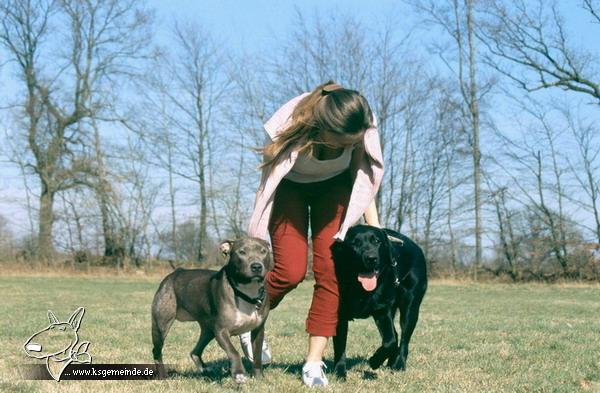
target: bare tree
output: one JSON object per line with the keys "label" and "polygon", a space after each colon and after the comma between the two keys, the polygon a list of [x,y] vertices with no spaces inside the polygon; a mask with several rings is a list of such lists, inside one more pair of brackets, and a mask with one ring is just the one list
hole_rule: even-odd
{"label": "bare tree", "polygon": [[592,17],[596,22],[596,23],[600,23],[600,4],[598,4],[597,0],[583,0],[583,7]]}
{"label": "bare tree", "polygon": [[507,268],[502,268],[498,269],[497,274],[501,272],[505,272],[510,276],[513,281],[517,281],[520,276],[519,265],[520,244],[515,234],[513,219],[514,212],[507,207],[507,187],[501,187],[496,191],[491,193],[491,197],[495,211],[497,220],[498,232],[502,254],[507,265]]}
{"label": "bare tree", "polygon": [[27,157],[27,147],[20,143],[16,143],[9,133],[9,131],[5,132],[6,143],[0,147],[0,152],[7,157],[7,161],[14,164],[18,167],[19,173],[22,179],[25,196],[24,208],[25,208],[27,216],[27,229],[31,235],[35,232],[35,214],[32,200],[34,196],[33,190],[30,185],[29,175],[26,167],[27,163],[26,155]]}
{"label": "bare tree", "polygon": [[[397,187],[396,181],[400,174],[400,161],[395,158],[402,154],[400,147],[399,139],[403,138],[402,128],[398,126],[404,116],[411,116],[407,113],[409,106],[414,111],[429,95],[431,78],[427,75],[421,59],[405,55],[411,52],[410,45],[410,33],[401,36],[396,20],[389,19],[382,21],[380,29],[376,32],[376,39],[369,50],[371,54],[368,86],[371,105],[377,116],[378,125],[383,153],[386,158],[386,169],[381,189],[377,196],[377,203],[383,223],[391,224],[391,218],[395,216],[393,210],[401,206],[394,206],[394,192]],[[400,194],[405,194],[406,189],[401,189]],[[402,172],[403,179],[406,172]]]}
{"label": "bare tree", "polygon": [[[65,222],[68,235],[68,241],[67,250],[72,253],[75,253],[76,251],[85,249],[84,241],[83,218],[75,200],[68,197],[67,193],[60,193],[60,200],[62,203],[62,210],[66,219]],[[74,188],[75,194],[76,194],[78,190]],[[74,225],[70,225],[72,221]]]}
{"label": "bare tree", "polygon": [[368,60],[373,58],[374,50],[373,46],[369,44],[364,27],[359,19],[346,14],[334,13],[315,13],[308,17],[296,8],[296,21],[288,39],[277,56],[272,56],[268,68],[268,73],[273,76],[265,83],[275,92],[272,96],[274,106],[288,100],[295,95],[311,90],[316,86],[330,79],[335,79],[338,83],[362,92],[367,91],[371,62]]}
{"label": "bare tree", "polygon": [[470,149],[463,137],[464,129],[460,98],[452,94],[452,84],[446,84],[441,93],[442,96],[437,107],[444,116],[444,127],[439,135],[445,147],[442,152],[446,183],[445,191],[447,198],[445,209],[448,244],[450,251],[450,268],[452,275],[456,275],[458,268],[458,258],[459,260],[456,219],[465,213],[465,209],[461,207],[457,196],[460,192],[456,189],[469,182],[470,174],[467,168],[469,164],[467,160]]}
{"label": "bare tree", "polygon": [[183,165],[180,161],[178,155],[178,134],[172,117],[175,112],[170,95],[171,83],[169,72],[161,72],[167,62],[164,54],[159,54],[148,63],[149,70],[141,81],[139,88],[141,100],[136,108],[137,117],[126,120],[126,125],[129,130],[133,131],[144,144],[148,152],[146,156],[148,165],[154,168],[165,171],[167,175],[167,195],[170,211],[170,227],[168,237],[163,227],[157,228],[161,243],[165,244],[167,249],[173,251],[173,256],[176,260],[180,259],[180,245],[177,240],[177,229],[178,225],[177,210],[177,198],[179,191],[179,187],[176,183],[179,170],[178,166]]}
{"label": "bare tree", "polygon": [[35,161],[24,165],[34,170],[39,177],[41,185],[39,217],[39,232],[37,246],[40,256],[47,260],[52,254],[53,247],[52,242],[53,202],[55,193],[72,185],[70,181],[73,177],[69,166],[63,165],[61,158],[68,155],[69,140],[64,135],[66,126],[58,127],[48,119],[48,113],[43,101],[47,100],[48,88],[40,85],[39,69],[37,65],[40,55],[41,43],[47,36],[49,18],[56,8],[53,1],[28,2],[22,1],[13,1],[0,4],[0,13],[2,20],[2,29],[0,33],[0,40],[16,63],[26,91],[22,106],[26,120],[27,133],[26,137]]}
{"label": "bare tree", "polygon": [[[412,100],[407,102],[407,106],[404,112],[401,127],[403,134],[392,134],[389,144],[393,149],[398,145],[402,147],[401,152],[397,156],[402,158],[389,166],[388,175],[390,183],[390,194],[387,199],[390,205],[387,210],[383,210],[383,216],[390,216],[393,211],[395,211],[394,220],[391,224],[394,228],[402,229],[405,225],[410,223],[410,219],[415,211],[415,182],[418,175],[416,169],[417,148],[415,139],[419,139],[415,136],[418,131],[419,125],[422,121],[424,114],[424,106],[421,101]],[[417,231],[414,226],[409,225],[413,230],[411,234],[415,236]],[[398,201],[395,207],[394,201]],[[396,153],[392,150],[391,154]]]}
{"label": "bare tree", "polygon": [[[220,110],[220,106],[231,83],[222,67],[226,59],[218,46],[209,35],[194,24],[174,24],[173,35],[176,43],[175,47],[162,58],[163,66],[168,73],[169,81],[164,78],[155,85],[161,96],[165,112],[161,123],[167,125],[169,148],[167,156],[160,154],[163,168],[167,164],[169,172],[196,185],[199,208],[199,216],[197,261],[204,261],[208,242],[208,233],[209,217],[216,217],[216,208],[213,202],[215,189],[212,185],[214,180],[212,170],[217,167],[212,161],[212,156],[219,154],[212,146],[212,137],[217,141],[216,126],[216,117]],[[177,226],[173,218],[173,227]],[[222,142],[216,147],[223,147]],[[162,144],[155,147],[161,148]]]}
{"label": "bare tree", "polygon": [[[568,35],[565,21],[558,8],[556,1],[538,0],[534,2],[519,0],[502,1],[492,0],[486,2],[485,22],[480,32],[482,38],[493,57],[488,57],[486,63],[508,77],[528,92],[554,87],[584,94],[592,98],[596,103],[600,104],[600,86],[598,78],[598,54],[585,49],[571,40]],[[583,9],[598,23],[598,5],[595,0],[583,0]]]}
{"label": "bare tree", "polygon": [[416,0],[411,2],[425,17],[427,21],[441,27],[451,38],[454,42],[456,51],[456,62],[454,66],[445,57],[442,49],[440,52],[441,58],[456,75],[462,97],[465,105],[464,116],[469,120],[469,133],[468,137],[471,147],[473,166],[473,184],[474,188],[473,205],[475,216],[475,257],[473,273],[476,280],[477,272],[482,260],[482,237],[481,176],[480,121],[479,102],[481,98],[489,88],[486,86],[481,90],[478,85],[477,68],[478,61],[477,50],[477,44],[475,40],[475,30],[476,26],[474,4],[472,0],[465,0],[462,4],[457,0],[449,0],[445,2],[439,2],[428,0]]}
{"label": "bare tree", "polygon": [[[438,123],[434,133],[430,134],[430,139],[426,142],[432,146],[424,160],[421,175],[425,186],[423,190],[424,200],[424,224],[423,248],[426,259],[431,262],[429,257],[432,240],[432,233],[434,229],[434,224],[441,221],[436,218],[438,207],[445,198],[444,191],[447,191],[445,177],[447,173],[443,168],[444,150],[446,146],[436,134],[444,131],[439,129],[441,124]],[[439,123],[444,119],[438,119]]]}
{"label": "bare tree", "polygon": [[[456,194],[459,194],[458,188],[464,184],[468,184],[470,178],[468,157],[470,148],[463,137],[464,129],[460,98],[455,96],[451,93],[453,88],[446,83],[438,93],[439,97],[436,102],[436,111],[437,137],[442,145],[438,154],[442,155],[443,172],[441,181],[445,181],[445,188],[439,192],[447,199],[444,207],[445,211],[441,212],[440,216],[445,215],[445,228],[440,231],[445,234],[443,239],[450,252],[449,258],[450,270],[453,275],[457,274],[459,257],[456,225],[455,221],[462,215],[466,213],[464,208],[457,199]],[[468,204],[470,208],[470,200]]]}
{"label": "bare tree", "polygon": [[429,104],[434,96],[436,79],[428,74],[422,60],[406,55],[412,51],[407,36],[394,39],[398,34],[393,26],[385,25],[380,33],[381,37],[373,46],[374,55],[371,67],[370,95],[373,109],[377,116],[382,148],[386,163],[384,177],[377,201],[382,221],[385,225],[400,230],[407,221],[407,217],[414,211],[414,184],[417,175],[416,160],[418,148],[418,136],[422,123],[427,122],[431,108]]}
{"label": "bare tree", "polygon": [[0,215],[0,261],[4,261],[8,259],[8,257],[13,257],[15,253],[14,246],[14,235],[10,230],[8,226],[8,222],[6,218],[2,215]]}
{"label": "bare tree", "polygon": [[[90,185],[87,177],[95,171],[93,162],[85,152],[86,136],[81,124],[86,119],[101,116],[104,109],[110,107],[107,92],[116,81],[115,75],[129,73],[131,66],[127,61],[139,56],[147,38],[145,28],[148,24],[148,14],[136,6],[138,1],[99,0],[86,2],[66,0],[53,1],[47,0],[11,0],[0,4],[1,27],[0,41],[13,59],[23,82],[25,92],[21,104],[27,124],[25,136],[32,158],[25,166],[38,175],[40,182],[40,197],[38,250],[42,259],[49,259],[53,252],[52,227],[54,220],[53,206],[56,194],[79,185]],[[50,23],[56,23],[61,42],[50,41]]]}
{"label": "bare tree", "polygon": [[[247,177],[246,172],[248,143],[246,142],[249,138],[241,131],[239,135],[240,140],[239,145],[235,143],[231,145],[236,147],[238,152],[238,164],[237,171],[231,173],[233,177],[224,191],[223,196],[224,220],[227,224],[226,230],[228,234],[232,234],[236,238],[243,237],[246,232],[244,221],[247,217],[243,210],[244,203],[243,192],[243,180]],[[250,192],[246,194],[252,195]]]}
{"label": "bare tree", "polygon": [[104,248],[104,257],[111,261],[114,266],[123,266],[126,253],[125,248],[124,239],[118,218],[114,216],[115,206],[118,202],[117,197],[114,191],[114,186],[117,182],[113,182],[106,164],[105,154],[98,125],[92,118],[91,125],[93,129],[92,155],[95,166],[95,175],[92,187],[99,209],[102,228],[102,232]]}
{"label": "bare tree", "polygon": [[480,133],[480,125],[479,102],[476,71],[476,47],[474,41],[474,19],[473,0],[466,0],[466,19],[467,31],[468,53],[468,93],[463,92],[463,96],[468,104],[472,130],[472,145],[473,167],[474,189],[475,215],[475,226],[476,248],[474,276],[477,280],[477,271],[482,262],[482,234],[481,197],[481,168]]}
{"label": "bare tree", "polygon": [[[121,199],[118,207],[118,216],[121,221],[122,235],[125,239],[120,241],[125,245],[125,256],[138,267],[142,260],[152,256],[151,235],[150,231],[152,217],[155,211],[158,193],[162,185],[152,182],[152,170],[145,164],[144,149],[136,141],[130,140],[126,148],[127,158],[122,161],[126,167],[127,179],[126,187],[128,188],[127,195],[131,195],[127,200]],[[123,267],[127,267],[127,264],[123,263]]]}
{"label": "bare tree", "polygon": [[564,184],[565,166],[566,159],[558,152],[557,145],[562,131],[555,126],[550,112],[540,104],[530,98],[519,104],[522,111],[530,116],[530,124],[523,126],[521,139],[502,137],[506,148],[506,155],[511,165],[501,164],[505,171],[512,180],[512,184],[518,192],[513,192],[514,200],[528,209],[528,214],[535,216],[540,231],[545,231],[549,234],[544,241],[544,245],[551,252],[563,275],[571,274],[569,262],[569,234],[568,230],[571,226],[568,219],[569,214],[565,209],[564,202],[566,191]]}
{"label": "bare tree", "polygon": [[[571,171],[577,182],[579,190],[583,190],[587,200],[583,200],[574,197],[568,199],[586,210],[593,219],[594,225],[590,230],[594,237],[596,242],[600,244],[600,183],[599,179],[600,173],[600,143],[598,126],[595,122],[586,121],[579,116],[577,116],[568,108],[560,108],[560,110],[566,120],[568,129],[574,140],[578,155],[573,157],[567,157]],[[578,191],[574,196],[580,194]]]}

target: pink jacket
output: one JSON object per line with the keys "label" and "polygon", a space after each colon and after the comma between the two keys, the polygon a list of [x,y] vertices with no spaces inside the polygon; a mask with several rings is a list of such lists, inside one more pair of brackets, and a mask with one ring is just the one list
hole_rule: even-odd
{"label": "pink jacket", "polygon": [[[348,207],[344,219],[338,232],[333,238],[343,240],[348,229],[359,220],[376,196],[383,177],[384,168],[383,159],[376,119],[374,119],[374,127],[367,129],[364,135],[364,149],[356,146],[350,165],[354,180]],[[254,209],[249,224],[248,235],[268,240],[268,227],[276,189],[282,179],[292,169],[299,152],[292,147],[288,153],[271,166],[263,170],[259,188],[257,192]],[[301,99],[309,93],[305,93],[292,99],[285,104],[263,125],[272,140],[285,129],[295,106]]]}

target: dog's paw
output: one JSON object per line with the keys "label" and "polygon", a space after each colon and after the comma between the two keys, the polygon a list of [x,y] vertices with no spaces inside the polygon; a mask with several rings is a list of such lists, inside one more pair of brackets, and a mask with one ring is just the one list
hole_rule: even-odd
{"label": "dog's paw", "polygon": [[215,368],[211,367],[200,367],[198,368],[200,373],[205,376],[209,376],[217,374],[217,370]]}
{"label": "dog's paw", "polygon": [[158,365],[157,371],[158,379],[166,379],[168,376],[167,372],[164,366],[165,365],[160,365],[159,367]]}
{"label": "dog's paw", "polygon": [[234,377],[234,381],[239,384],[241,384],[246,383],[248,379],[246,375],[244,374],[235,374]]}
{"label": "dog's paw", "polygon": [[337,378],[345,381],[347,377],[347,371],[345,366],[337,366],[334,370],[334,372]]}
{"label": "dog's paw", "polygon": [[206,364],[201,360],[199,356],[192,354],[190,356],[196,366],[198,371],[200,374],[205,376],[214,374],[216,370],[214,368],[206,366]]}
{"label": "dog's paw", "polygon": [[368,363],[371,369],[375,370],[377,369],[381,366],[382,362],[382,361],[374,356],[373,355],[370,359],[369,357]]}
{"label": "dog's paw", "polygon": [[388,361],[388,367],[389,367],[393,370],[401,371],[405,371],[406,367],[406,363],[405,360],[403,360],[401,356],[397,356],[394,360],[390,359],[389,363]]}
{"label": "dog's paw", "polygon": [[386,351],[381,348],[376,351],[374,355],[369,358],[368,363],[371,368],[375,370],[379,368],[387,358],[387,351]]}
{"label": "dog's paw", "polygon": [[196,366],[199,371],[203,371],[204,365],[203,367],[203,363],[200,358],[200,357],[194,354],[190,354],[190,358],[191,358],[193,362]]}
{"label": "dog's paw", "polygon": [[345,363],[340,363],[336,364],[333,368],[333,372],[336,374],[334,375],[340,379],[345,380],[347,375],[346,368],[346,363],[344,362]]}

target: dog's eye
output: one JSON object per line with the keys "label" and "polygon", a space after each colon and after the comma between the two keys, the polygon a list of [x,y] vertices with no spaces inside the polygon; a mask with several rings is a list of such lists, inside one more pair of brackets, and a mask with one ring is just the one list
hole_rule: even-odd
{"label": "dog's eye", "polygon": [[265,249],[261,249],[261,251],[260,251],[262,255],[266,255],[267,254],[267,250]]}
{"label": "dog's eye", "polygon": [[378,244],[382,243],[381,242],[378,238],[374,238],[373,243]]}
{"label": "dog's eye", "polygon": [[241,255],[246,255],[246,251],[242,249],[241,249],[237,252]]}

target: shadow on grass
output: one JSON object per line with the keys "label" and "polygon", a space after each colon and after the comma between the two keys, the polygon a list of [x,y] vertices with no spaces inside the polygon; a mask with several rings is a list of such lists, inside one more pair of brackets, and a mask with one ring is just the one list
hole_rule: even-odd
{"label": "shadow on grass", "polygon": [[[182,371],[174,369],[167,369],[167,379],[176,378],[202,379],[213,382],[220,382],[230,377],[229,365],[229,361],[225,359],[222,360],[214,361],[207,364],[207,370],[201,372],[195,368],[183,370]],[[246,370],[250,370],[245,363]]]}
{"label": "shadow on grass", "polygon": [[[226,379],[231,377],[230,372],[229,361],[225,359],[221,360],[209,362],[207,371],[201,372],[196,369],[177,370],[173,369],[168,369],[167,376],[168,379],[175,378],[203,379],[207,381],[216,382],[221,382]],[[285,373],[300,377],[304,362],[292,363],[282,363],[276,362],[265,367],[265,369],[280,370]],[[362,356],[347,358],[346,363],[347,371],[351,371],[356,366],[362,364],[367,364],[367,359]],[[377,380],[377,374],[370,370],[362,370],[362,379],[367,380]],[[252,368],[252,364],[247,359],[243,359],[244,366],[247,372],[251,372]],[[333,376],[333,361],[326,361],[326,366],[329,374]]]}
{"label": "shadow on grass", "polygon": [[[300,376],[302,372],[303,362],[297,363],[274,363],[267,368],[280,370],[286,373],[295,375]],[[349,371],[357,365],[363,364],[367,364],[367,359],[361,355],[357,357],[347,358],[346,363],[347,372]],[[371,371],[365,370],[363,373],[362,378],[366,380],[373,380],[377,379],[377,374]],[[333,375],[334,369],[333,361],[325,361],[328,373],[329,374]]]}

